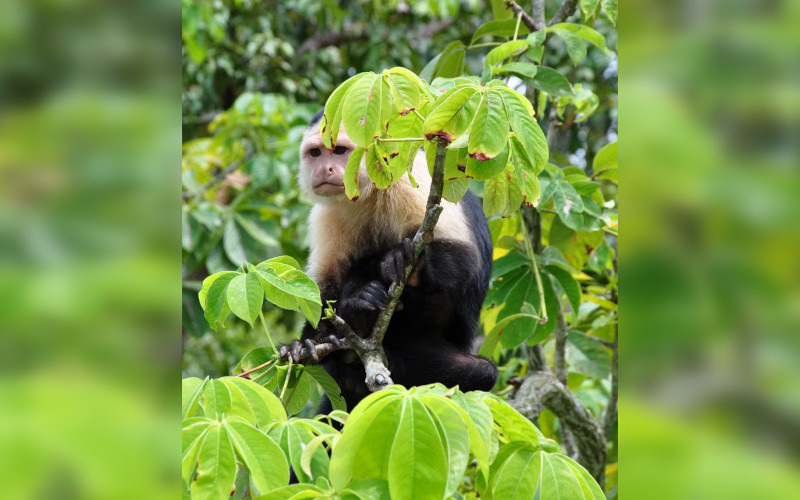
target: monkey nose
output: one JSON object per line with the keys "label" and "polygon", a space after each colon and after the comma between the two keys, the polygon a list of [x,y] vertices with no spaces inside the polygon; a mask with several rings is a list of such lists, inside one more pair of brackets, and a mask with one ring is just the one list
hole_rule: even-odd
{"label": "monkey nose", "polygon": [[329,175],[332,175],[334,172],[334,168],[331,166],[330,165],[327,169]]}

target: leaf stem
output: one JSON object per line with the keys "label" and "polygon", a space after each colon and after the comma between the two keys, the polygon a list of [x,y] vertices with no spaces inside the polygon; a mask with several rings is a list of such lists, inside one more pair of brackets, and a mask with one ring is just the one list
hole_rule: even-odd
{"label": "leaf stem", "polygon": [[425,141],[425,139],[423,138],[377,138],[376,141],[381,142],[406,142]]}
{"label": "leaf stem", "polygon": [[524,221],[521,221],[522,230],[526,253],[531,260],[532,265],[538,289],[540,302],[540,315],[539,324],[546,324],[548,321],[543,286],[537,263],[530,240],[530,236]]}
{"label": "leaf stem", "polygon": [[498,42],[488,42],[484,43],[476,44],[473,45],[467,46],[465,50],[469,50],[478,48],[499,46],[502,43]]}
{"label": "leaf stem", "polygon": [[421,114],[420,112],[415,109],[412,110],[412,111],[418,118],[424,122],[425,120],[425,119]]}
{"label": "leaf stem", "polygon": [[263,311],[259,310],[259,315],[267,337],[274,352],[278,354],[278,351],[269,331],[263,314]]}
{"label": "leaf stem", "polygon": [[293,361],[291,356],[289,356],[288,363],[288,369],[287,373],[281,393],[279,398],[283,404],[284,401],[284,396],[286,391],[288,387],[289,380],[291,376]]}
{"label": "leaf stem", "polygon": [[251,373],[266,367],[275,362],[275,359],[272,359],[268,361],[251,369],[235,375],[237,377],[245,377]]}
{"label": "leaf stem", "polygon": [[516,23],[515,30],[512,41],[516,41],[518,36],[519,29],[521,22],[523,11],[520,11],[517,17],[517,21]]}

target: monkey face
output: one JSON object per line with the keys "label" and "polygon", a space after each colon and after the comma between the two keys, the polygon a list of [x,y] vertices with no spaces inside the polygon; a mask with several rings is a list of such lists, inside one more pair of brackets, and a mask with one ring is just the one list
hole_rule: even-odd
{"label": "monkey face", "polygon": [[332,150],[325,148],[320,134],[317,128],[313,127],[305,133],[301,148],[301,169],[299,177],[300,184],[305,192],[315,198],[337,199],[344,195],[345,191],[343,177],[348,159],[355,146],[345,133],[340,133],[336,145]]}

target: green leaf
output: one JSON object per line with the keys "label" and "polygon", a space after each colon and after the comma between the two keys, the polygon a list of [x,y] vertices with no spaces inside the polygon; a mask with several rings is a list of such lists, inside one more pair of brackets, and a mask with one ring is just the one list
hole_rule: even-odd
{"label": "green leaf", "polygon": [[395,107],[400,115],[406,115],[409,111],[419,109],[421,104],[421,94],[419,84],[413,80],[414,74],[404,68],[393,68],[383,73],[388,81],[392,99]]}
{"label": "green leaf", "polygon": [[477,86],[469,84],[452,88],[440,96],[430,109],[424,123],[423,132],[427,139],[431,139],[436,136],[440,136],[449,143],[468,130],[474,118],[474,114],[483,97]]}
{"label": "green leaf", "polygon": [[226,221],[223,236],[223,246],[226,255],[236,266],[244,266],[247,262],[247,256],[242,243],[242,237],[233,217]]}
{"label": "green leaf", "polygon": [[617,19],[618,5],[618,0],[601,0],[601,5],[603,11],[612,23],[612,24],[616,26]]}
{"label": "green leaf", "polygon": [[[583,39],[594,45],[608,55],[609,52],[606,46],[606,41],[602,34],[587,26],[573,23],[560,23],[548,28],[548,30],[571,31]],[[598,0],[589,0],[594,2],[596,7]]]}
{"label": "green leaf", "polygon": [[351,153],[346,165],[343,179],[345,188],[345,193],[348,198],[352,200],[358,199],[359,195],[359,174],[361,161],[364,156],[365,150],[362,148],[355,148],[355,150]]}
{"label": "green leaf", "polygon": [[237,469],[234,450],[229,436],[225,428],[220,425],[211,425],[208,429],[198,455],[198,463],[197,474],[191,486],[191,500],[223,500],[229,497],[233,488]]}
{"label": "green leaf", "polygon": [[230,420],[225,423],[225,427],[229,433],[232,439],[235,451],[242,461],[250,474],[250,480],[258,492],[266,492],[285,485],[289,480],[289,467],[285,457],[280,447],[261,431],[246,423],[234,420]]}
{"label": "green leaf", "polygon": [[232,403],[231,395],[229,390],[223,382],[217,379],[212,379],[205,384],[203,390],[203,406],[205,415],[212,418],[221,419],[230,412]]}
{"label": "green leaf", "polygon": [[342,101],[353,85],[359,80],[367,76],[367,73],[360,73],[348,79],[335,89],[326,101],[323,117],[320,123],[320,129],[324,145],[330,149],[335,143],[339,133],[342,115],[341,113]]}
{"label": "green leaf", "polygon": [[415,398],[406,398],[403,403],[395,436],[388,462],[388,479],[391,497],[398,500],[406,499],[415,500],[444,498],[448,479],[448,466],[443,443],[433,418],[428,412],[422,402]]}
{"label": "green leaf", "polygon": [[377,144],[372,144],[367,150],[367,156],[365,162],[367,169],[367,173],[372,181],[378,189],[385,189],[392,185],[392,172],[388,165],[378,150]]}
{"label": "green leaf", "polygon": [[250,423],[264,428],[271,423],[287,421],[287,415],[282,403],[273,393],[253,381],[240,377],[224,377],[219,379],[229,390],[232,402],[230,414],[242,417]]}
{"label": "green leaf", "polygon": [[195,415],[196,410],[203,387],[208,380],[208,378],[202,380],[196,377],[182,378],[182,419],[184,420]]}
{"label": "green leaf", "polygon": [[509,148],[507,147],[495,157],[485,161],[481,161],[471,157],[467,158],[465,176],[478,180],[484,180],[495,176],[503,172],[508,162],[509,156]]}
{"label": "green leaf", "polygon": [[[541,485],[541,498],[545,498],[557,500],[565,500],[570,499],[581,500],[585,498],[594,498],[585,496],[582,486],[576,477],[573,469],[567,465],[565,461],[561,460],[561,455],[557,454],[550,454],[542,452],[541,456],[542,460]],[[599,498],[605,498],[604,494]]]}
{"label": "green leaf", "polygon": [[519,77],[533,79],[537,72],[537,65],[526,62],[510,62],[495,69],[495,73],[500,74],[510,73]]}
{"label": "green leaf", "polygon": [[568,335],[569,344],[576,349],[568,349],[567,359],[576,371],[601,380],[609,378],[611,373],[612,353],[610,349],[594,339],[579,331],[570,331]]}
{"label": "green leaf", "polygon": [[565,43],[568,54],[576,67],[586,56],[587,52],[585,41],[574,32],[566,29],[554,27],[551,27],[546,29],[559,36]]}
{"label": "green leaf", "polygon": [[582,199],[573,186],[567,182],[561,181],[558,184],[553,194],[553,203],[559,217],[566,226],[574,230],[579,230],[583,220],[581,213],[584,209]]}
{"label": "green leaf", "polygon": [[484,64],[488,66],[492,66],[506,59],[522,53],[529,47],[529,41],[525,39],[506,42],[493,49],[488,53]]}
{"label": "green leaf", "polygon": [[255,266],[254,270],[262,280],[266,298],[277,305],[287,302],[286,295],[293,296],[308,320],[316,327],[321,313],[321,301],[317,285],[305,274],[289,265],[272,261],[266,261]]}
{"label": "green leaf", "polygon": [[562,97],[570,97],[573,93],[572,87],[566,77],[557,71],[545,66],[538,66],[537,73],[532,82],[534,86],[549,94]]}
{"label": "green leaf", "polygon": [[257,273],[248,273],[239,275],[233,278],[227,288],[227,301],[230,308],[231,312],[251,325],[251,328],[260,313],[264,298],[264,293]]}
{"label": "green leaf", "polygon": [[324,491],[313,485],[309,484],[291,484],[269,492],[254,498],[254,500],[312,500],[326,497]]}
{"label": "green leaf", "polygon": [[223,322],[228,313],[227,298],[227,288],[232,280],[242,273],[226,271],[212,275],[204,280],[202,288],[198,295],[205,312],[206,319],[211,327],[215,329]]}
{"label": "green leaf", "polygon": [[[500,20],[492,20],[485,23],[478,28],[473,35],[470,43],[473,44],[479,39],[484,36],[490,35],[504,37],[509,37],[514,35],[517,24],[517,19],[513,17],[512,18]],[[522,23],[520,23],[518,33],[520,35],[528,34],[531,31]]]}
{"label": "green leaf", "polygon": [[476,396],[476,392],[462,393],[458,391],[451,396],[451,400],[465,410],[469,416],[466,420],[469,431],[469,439],[470,449],[477,461],[480,469],[484,475],[488,477],[490,464],[490,451],[493,434],[493,421],[491,412],[483,400]]}
{"label": "green leaf", "polygon": [[539,438],[544,437],[540,430],[530,421],[506,403],[487,393],[481,394],[483,400],[491,412],[495,422],[505,437],[510,441],[522,441],[527,442],[537,448],[539,447]]}
{"label": "green leaf", "polygon": [[[351,480],[364,479],[387,476],[387,465],[397,426],[396,417],[402,402],[397,397],[397,393],[389,393],[387,389],[372,394],[360,402],[352,412],[338,442],[331,455],[329,479],[336,490],[341,492]],[[407,435],[402,439],[409,439]]]}
{"label": "green leaf", "polygon": [[[490,332],[487,334],[480,351],[480,355],[486,357],[491,357],[498,343],[502,341],[503,346],[508,347],[514,347],[521,344],[526,339],[527,335],[523,336],[517,333],[526,330],[529,335],[534,329],[537,319],[535,316],[527,314],[512,314],[497,322]],[[510,324],[517,322],[524,323],[521,327],[514,330],[513,334],[514,338],[509,339],[509,335],[506,335],[506,330]]]}
{"label": "green leaf", "polygon": [[505,208],[509,200],[508,177],[502,174],[493,177],[485,181],[484,185],[483,206],[484,213],[486,217],[499,213]]}
{"label": "green leaf", "polygon": [[593,161],[593,168],[595,175],[608,169],[618,167],[618,142],[616,141],[606,145],[597,152]]}
{"label": "green leaf", "polygon": [[558,281],[567,296],[573,312],[577,314],[579,310],[581,293],[580,288],[578,284],[569,272],[555,265],[549,265],[544,267],[545,270]]}
{"label": "green leaf", "polygon": [[525,97],[510,89],[501,89],[500,93],[509,123],[515,135],[512,138],[512,147],[515,140],[520,142],[528,156],[533,162],[533,174],[537,175],[543,170],[549,159],[549,151],[546,138],[533,116],[533,110],[531,104]]}
{"label": "green leaf", "polygon": [[507,145],[507,139],[509,131],[509,123],[501,95],[497,90],[485,89],[484,97],[479,106],[470,130],[469,145],[468,152],[470,157],[482,160],[486,160],[496,157]]}
{"label": "green leaf", "polygon": [[254,221],[245,217],[239,213],[235,213],[234,217],[240,226],[255,240],[265,246],[280,247],[279,241],[274,237],[268,233]]}
{"label": "green leaf", "polygon": [[463,72],[465,52],[465,47],[461,41],[453,41],[445,47],[433,70],[432,75],[433,78],[440,77],[447,78],[460,76]]}
{"label": "green leaf", "polygon": [[[324,449],[317,446],[306,454],[310,446],[320,436],[337,436],[335,430],[329,426],[312,420],[298,419],[292,419],[287,422],[269,428],[268,435],[278,444],[294,470],[300,482],[312,482],[312,477],[327,476],[328,474],[330,461],[327,453]],[[306,458],[304,467],[304,454]]]}
{"label": "green leaf", "polygon": [[[498,500],[517,498],[534,498],[540,480],[542,467],[542,452],[527,442],[512,442],[501,447],[491,467],[488,484],[485,491],[478,490],[483,498]],[[557,497],[540,495],[540,498],[550,500]]]}
{"label": "green leaf", "polygon": [[197,464],[197,459],[208,429],[213,421],[202,417],[187,419],[182,424],[182,449],[181,476],[187,483],[191,483]]}
{"label": "green leaf", "polygon": [[606,497],[601,488],[585,468],[570,458],[561,454],[549,453],[545,455],[551,460],[559,461],[567,465],[575,479],[580,485],[583,497],[582,498],[586,500],[605,500]]}
{"label": "green leaf", "polygon": [[469,437],[470,433],[467,424],[469,417],[465,410],[447,398],[431,393],[423,395],[419,398],[429,411],[435,423],[444,448],[448,469],[445,497],[452,495],[463,481],[464,472],[468,464],[470,452]]}
{"label": "green leaf", "polygon": [[579,5],[580,5],[580,9],[586,19],[593,15],[599,4],[599,0],[580,0]]}
{"label": "green leaf", "polygon": [[330,400],[334,410],[346,411],[347,407],[346,403],[341,393],[341,390],[333,378],[319,365],[309,365],[304,367],[305,372],[318,383],[319,383],[323,390]]}
{"label": "green leaf", "polygon": [[383,89],[382,78],[369,71],[366,76],[355,83],[347,94],[342,104],[343,122],[348,136],[355,144],[363,148],[367,147],[372,143],[374,138],[380,135],[382,93]]}
{"label": "green leaf", "polygon": [[491,276],[493,280],[500,276],[505,275],[511,271],[524,266],[531,266],[531,261],[528,257],[521,254],[512,252],[505,255],[494,261]]}

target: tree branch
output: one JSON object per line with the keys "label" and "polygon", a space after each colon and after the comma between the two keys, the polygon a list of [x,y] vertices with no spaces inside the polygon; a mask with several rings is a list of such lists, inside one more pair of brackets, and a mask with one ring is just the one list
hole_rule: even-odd
{"label": "tree branch", "polygon": [[557,416],[564,427],[568,428],[574,439],[577,450],[577,461],[584,466],[601,486],[604,484],[604,475],[606,456],[606,442],[600,426],[591,414],[571,392],[548,371],[529,373],[519,389],[516,398],[510,402],[518,411],[531,420],[535,420],[544,406]]}
{"label": "tree branch", "polygon": [[556,376],[560,382],[566,386],[567,382],[567,373],[565,356],[568,333],[568,328],[558,296],[557,301],[559,302],[558,309],[557,319],[555,327],[555,370]]}
{"label": "tree branch", "polygon": [[373,336],[365,339],[358,336],[342,318],[334,314],[329,318],[332,323],[339,333],[343,334],[346,340],[350,344],[349,348],[355,350],[365,368],[366,376],[365,381],[370,391],[374,392],[387,387],[393,384],[390,373],[388,369],[388,362],[382,344],[382,338],[379,340]]}
{"label": "tree branch", "polygon": [[543,23],[540,27],[530,15],[526,13],[522,7],[516,2],[512,0],[506,0],[505,3],[507,8],[509,8],[514,12],[515,16],[521,16],[522,21],[525,25],[531,32],[535,32],[544,27]]}
{"label": "tree branch", "polygon": [[532,16],[534,23],[538,28],[539,30],[544,29],[546,25],[545,20],[545,9],[544,0],[532,0]]}
{"label": "tree branch", "polygon": [[422,224],[413,238],[414,257],[412,262],[405,266],[404,278],[401,282],[392,284],[388,291],[390,299],[385,309],[380,312],[373,329],[370,338],[378,343],[382,343],[387,328],[407,281],[413,270],[417,266],[420,257],[426,245],[432,241],[434,236],[434,228],[443,209],[440,204],[443,190],[444,174],[444,167],[447,142],[440,138],[437,141],[436,154],[431,185],[427,202],[426,211]]}
{"label": "tree branch", "polygon": [[565,21],[574,14],[577,6],[577,0],[565,0],[559,9],[547,25],[551,26]]}

